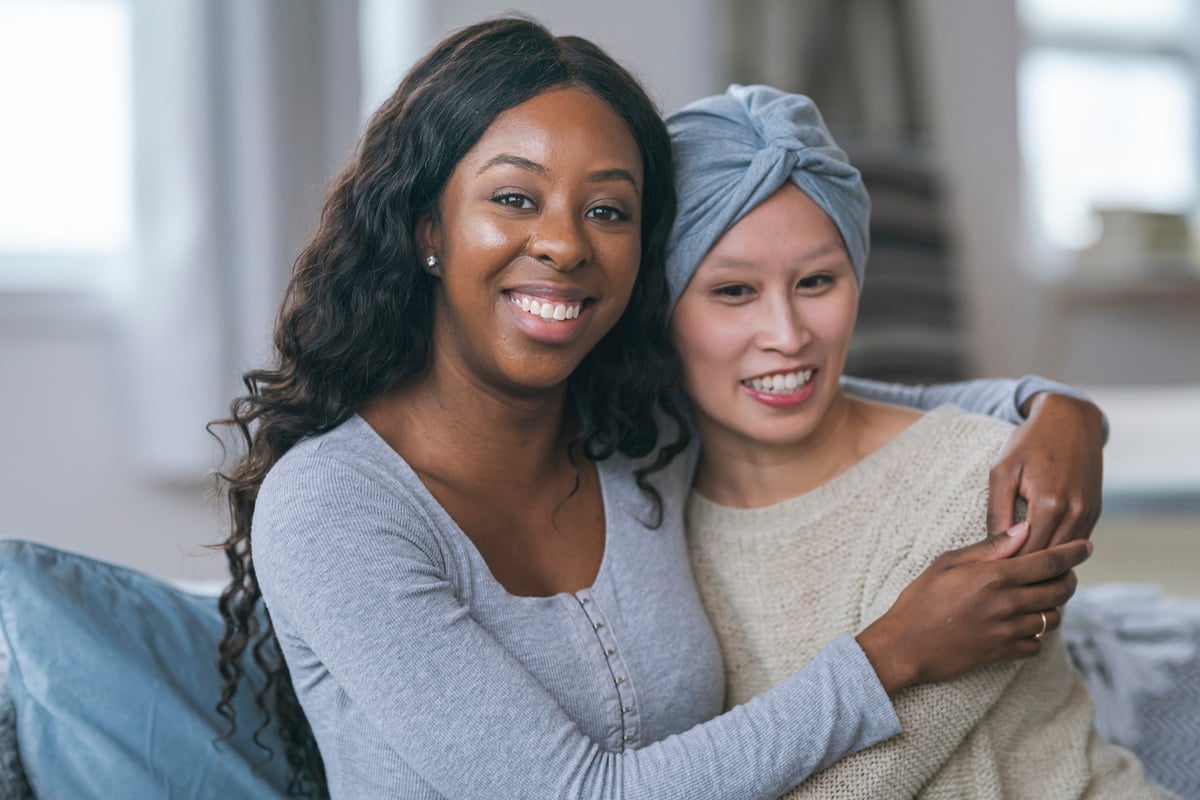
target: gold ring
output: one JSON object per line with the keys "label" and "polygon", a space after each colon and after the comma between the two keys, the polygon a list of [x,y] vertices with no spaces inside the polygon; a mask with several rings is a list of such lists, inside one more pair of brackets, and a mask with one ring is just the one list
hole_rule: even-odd
{"label": "gold ring", "polygon": [[1044,611],[1040,611],[1041,621],[1041,630],[1033,636],[1034,639],[1040,641],[1046,632],[1048,627],[1048,622],[1046,614]]}

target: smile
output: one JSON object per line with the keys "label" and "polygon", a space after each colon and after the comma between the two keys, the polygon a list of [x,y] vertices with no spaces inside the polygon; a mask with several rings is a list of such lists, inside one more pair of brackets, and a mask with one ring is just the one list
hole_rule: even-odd
{"label": "smile", "polygon": [[782,373],[777,373],[753,378],[742,381],[742,384],[756,391],[772,394],[789,394],[794,393],[805,387],[811,378],[814,370],[808,369]]}
{"label": "smile", "polygon": [[584,301],[560,302],[544,298],[540,299],[529,295],[510,292],[508,296],[511,302],[516,306],[531,315],[547,321],[561,321],[575,319],[579,317]]}

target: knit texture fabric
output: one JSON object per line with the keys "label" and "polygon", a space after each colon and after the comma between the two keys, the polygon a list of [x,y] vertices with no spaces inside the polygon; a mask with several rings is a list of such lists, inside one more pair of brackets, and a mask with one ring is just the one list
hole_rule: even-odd
{"label": "knit texture fabric", "polygon": [[[844,631],[859,631],[884,613],[908,584],[941,552],[981,540],[985,534],[989,467],[1012,429],[1008,424],[945,407],[927,415],[851,469],[809,493],[770,507],[750,509],[723,508],[693,492],[686,514],[693,570],[722,647],[727,673],[727,706],[746,702],[812,658],[826,641]],[[1093,725],[1093,708],[1082,679],[1070,664],[1059,636],[1050,634],[1038,658],[980,669],[953,681],[910,688],[894,699],[904,731],[900,736],[848,758],[808,780],[787,798],[1067,798],[1163,798],[1171,796],[1149,782],[1135,758],[1098,738]]]}

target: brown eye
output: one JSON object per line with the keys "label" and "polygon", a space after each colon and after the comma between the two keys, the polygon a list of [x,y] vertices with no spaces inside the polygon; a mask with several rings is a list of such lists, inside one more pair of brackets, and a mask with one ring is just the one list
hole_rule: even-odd
{"label": "brown eye", "polygon": [[834,280],[833,276],[825,274],[819,274],[817,275],[807,276],[798,282],[798,288],[804,289],[809,291],[826,287],[833,284]]}
{"label": "brown eye", "polygon": [[491,198],[492,202],[499,204],[521,209],[532,209],[534,206],[532,199],[522,193],[509,192],[495,195]]}
{"label": "brown eye", "polygon": [[744,284],[730,284],[717,287],[713,290],[713,294],[720,297],[735,299],[742,298],[748,296],[752,293],[752,288]]}
{"label": "brown eye", "polygon": [[615,206],[608,205],[604,205],[590,209],[587,213],[590,218],[597,219],[604,221],[629,221],[631,216]]}

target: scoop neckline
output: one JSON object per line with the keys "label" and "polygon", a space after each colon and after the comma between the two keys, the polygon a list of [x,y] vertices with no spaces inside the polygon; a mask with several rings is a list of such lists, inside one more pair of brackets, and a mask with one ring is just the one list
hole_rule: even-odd
{"label": "scoop neckline", "polygon": [[594,461],[600,486],[602,507],[604,511],[604,543],[600,564],[593,579],[589,585],[574,591],[564,591],[549,595],[521,595],[510,592],[495,576],[486,560],[471,539],[431,492],[408,462],[359,414],[355,414],[352,419],[372,441],[376,447],[382,449],[403,475],[405,479],[400,483],[422,506],[433,513],[439,523],[461,541],[470,557],[482,570],[493,588],[511,600],[520,602],[543,603],[568,597],[577,600],[593,594],[606,576],[611,559],[612,535],[612,505],[610,501],[610,478],[605,461]]}

